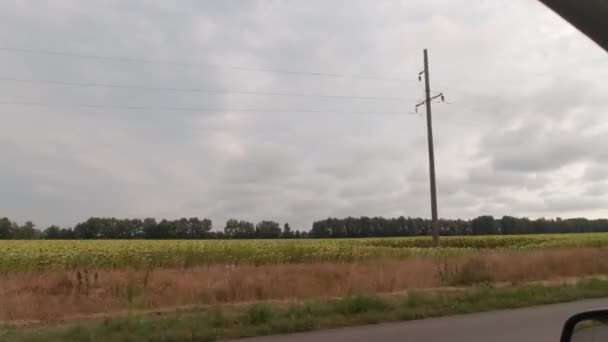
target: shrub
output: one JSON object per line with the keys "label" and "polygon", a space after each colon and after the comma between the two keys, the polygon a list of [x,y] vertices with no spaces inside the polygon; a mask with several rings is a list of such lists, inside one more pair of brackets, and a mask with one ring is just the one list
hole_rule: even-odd
{"label": "shrub", "polygon": [[274,316],[274,312],[271,306],[267,304],[254,304],[249,308],[247,312],[248,322],[251,324],[257,325],[267,323],[271,321]]}
{"label": "shrub", "polygon": [[338,311],[343,314],[358,314],[375,311],[375,312],[387,310],[388,304],[383,301],[379,298],[375,296],[359,295],[355,296],[343,299],[338,302]]}

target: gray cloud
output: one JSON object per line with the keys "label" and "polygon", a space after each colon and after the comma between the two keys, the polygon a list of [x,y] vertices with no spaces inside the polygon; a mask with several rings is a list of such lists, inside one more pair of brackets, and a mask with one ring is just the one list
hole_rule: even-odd
{"label": "gray cloud", "polygon": [[580,211],[591,211],[599,209],[604,209],[608,204],[608,200],[606,199],[597,198],[596,196],[586,197],[576,196],[568,196],[566,197],[548,198],[544,201],[547,207],[553,210],[565,212]]}
{"label": "gray cloud", "polygon": [[[141,110],[97,109],[62,106],[23,106],[0,104],[0,151],[4,166],[0,172],[0,214],[19,220],[32,219],[43,226],[53,223],[70,225],[91,215],[173,217],[194,215],[211,217],[219,228],[228,217],[256,220],[272,218],[306,229],[315,218],[350,215],[429,216],[428,169],[425,119],[407,114],[423,93],[415,75],[421,70],[421,49],[429,47],[433,90],[445,92],[450,103],[433,106],[440,215],[444,217],[468,217],[485,213],[519,215],[575,215],[604,216],[601,186],[608,159],[603,148],[608,128],[601,115],[608,107],[603,89],[608,70],[608,59],[603,51],[537,2],[520,0],[507,2],[481,1],[475,6],[466,6],[464,1],[259,1],[239,2],[195,1],[91,1],[85,6],[75,0],[48,2],[2,1],[1,46],[138,58],[181,63],[136,63],[0,51],[0,77],[190,88],[400,97],[402,101],[386,101],[150,91],[92,87],[67,87],[0,81],[4,101],[31,101],[59,104],[99,104],[123,106],[221,108],[216,111]],[[213,65],[365,75],[385,75],[404,80],[392,81],[295,75],[207,67]],[[229,109],[257,109],[245,113]]]}
{"label": "gray cloud", "polygon": [[593,163],[595,164],[588,165],[585,170],[584,175],[584,179],[589,182],[602,181],[608,180],[608,165],[601,163]]}
{"label": "gray cloud", "polygon": [[595,196],[600,197],[608,195],[608,183],[602,183],[596,184],[598,183],[594,184],[590,184],[584,192],[583,195],[590,196]]}
{"label": "gray cloud", "polygon": [[553,129],[545,125],[534,125],[505,131],[497,135],[488,136],[483,143],[482,149],[485,155],[489,155],[494,169],[501,170],[530,173],[556,170],[574,163],[588,161],[604,161],[606,153],[600,147],[608,142],[603,134],[589,134],[581,133],[571,129]]}

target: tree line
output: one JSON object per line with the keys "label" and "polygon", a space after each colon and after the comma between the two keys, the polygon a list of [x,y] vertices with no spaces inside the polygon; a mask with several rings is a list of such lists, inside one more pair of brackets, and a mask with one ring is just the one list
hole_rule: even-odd
{"label": "tree line", "polygon": [[[223,230],[214,230],[211,219],[193,217],[170,220],[163,219],[159,221],[153,218],[135,219],[100,218],[93,217],[77,224],[72,228],[62,228],[54,225],[42,230],[38,229],[30,220],[21,225],[6,218],[0,218],[0,239],[247,239],[334,238],[388,237],[409,236],[426,236],[431,234],[431,223],[429,219],[405,217],[392,218],[372,217],[364,217],[330,218],[314,222],[310,231],[293,230],[287,222],[281,227],[278,222],[265,220],[256,224],[243,220],[230,219],[225,224]],[[560,218],[552,219],[539,218],[535,220],[506,216],[501,218],[485,215],[470,220],[454,219],[440,219],[440,234],[444,236],[459,236],[474,235],[564,233],[608,232],[608,219]]]}
{"label": "tree line", "polygon": [[[608,219],[593,219],[577,218],[563,219],[559,218],[553,219],[540,218],[535,220],[506,216],[496,219],[488,214],[470,220],[454,219],[440,219],[440,236],[495,235],[565,233],[608,232]],[[309,236],[316,238],[342,238],[375,237],[422,236],[431,235],[431,220],[427,219],[404,217],[386,219],[381,217],[348,217],[343,219],[331,218],[314,222]]]}
{"label": "tree line", "polygon": [[305,238],[309,236],[307,232],[297,230],[293,231],[287,222],[281,228],[278,222],[270,221],[262,221],[256,224],[248,221],[232,219],[228,220],[223,231],[214,231],[212,221],[206,218],[200,219],[196,217],[171,220],[163,219],[159,221],[153,218],[134,219],[101,218],[93,217],[77,224],[72,228],[63,228],[53,225],[43,230],[36,229],[34,224],[29,220],[23,226],[6,218],[0,218],[0,239],[246,239],[265,238],[269,239],[284,238]]}

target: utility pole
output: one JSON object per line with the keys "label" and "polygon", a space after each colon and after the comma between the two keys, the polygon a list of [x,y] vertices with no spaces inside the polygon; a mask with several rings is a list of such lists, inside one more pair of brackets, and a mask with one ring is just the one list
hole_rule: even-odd
{"label": "utility pole", "polygon": [[432,124],[431,103],[433,99],[440,97],[443,102],[445,96],[441,93],[435,96],[431,97],[429,74],[428,56],[427,49],[424,49],[424,71],[419,74],[419,81],[421,73],[424,73],[425,85],[425,100],[416,105],[416,111],[419,106],[426,104],[427,133],[428,143],[429,164],[431,203],[432,225],[432,232],[433,246],[438,247],[439,245],[439,226],[437,208],[436,183],[435,178],[434,152],[433,139]]}

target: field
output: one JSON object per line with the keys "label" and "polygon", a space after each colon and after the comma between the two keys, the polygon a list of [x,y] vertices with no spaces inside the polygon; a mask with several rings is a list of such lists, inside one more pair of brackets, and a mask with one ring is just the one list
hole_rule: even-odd
{"label": "field", "polygon": [[293,263],[352,262],[377,259],[400,259],[417,256],[429,256],[451,254],[467,254],[490,250],[530,250],[564,248],[608,247],[608,233],[590,233],[584,234],[524,235],[508,236],[443,237],[441,242],[443,248],[439,250],[431,248],[431,239],[426,237],[316,240],[75,240],[0,240],[0,273],[52,269],[101,268],[99,269],[188,267],[221,264],[274,264]]}
{"label": "field", "polygon": [[[431,248],[429,237],[320,240],[84,240],[70,241],[48,240],[0,240],[0,340],[2,336],[2,324],[26,326],[97,319],[112,319],[117,316],[136,313],[146,316],[195,310],[239,316],[226,322],[236,322],[250,314],[248,307],[269,303],[278,314],[286,304],[316,301],[337,312],[337,321],[333,315],[306,328],[362,323],[356,312],[341,312],[341,304],[334,308],[334,301],[341,298],[347,303],[352,296],[395,296],[410,298],[412,293],[449,293],[465,291],[483,291],[490,304],[480,306],[472,311],[513,305],[508,297],[503,304],[493,304],[494,293],[514,293],[522,290],[526,299],[518,299],[517,306],[543,302],[545,297],[530,296],[527,289],[532,286],[537,294],[556,286],[563,289],[557,301],[608,295],[608,233],[583,234],[453,237],[442,237],[442,248]],[[214,330],[218,336],[237,336],[260,333],[256,323],[230,325],[229,330]],[[369,312],[369,319],[391,320],[401,316],[400,306],[388,300],[389,313]],[[429,314],[430,307],[422,306],[416,309],[426,315],[441,315],[459,311],[439,303],[441,307]],[[570,296],[567,289],[576,289],[580,281],[596,280],[592,288]],[[267,328],[277,322],[269,318],[264,324],[266,332],[283,331],[281,327]],[[104,330],[108,334],[116,333],[104,324],[82,325]],[[191,328],[182,324],[175,328],[181,334]],[[289,322],[297,325],[307,323],[292,317]],[[463,300],[471,300],[467,294]]]}

